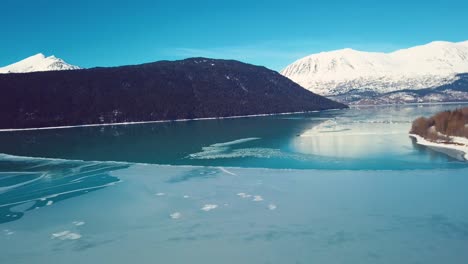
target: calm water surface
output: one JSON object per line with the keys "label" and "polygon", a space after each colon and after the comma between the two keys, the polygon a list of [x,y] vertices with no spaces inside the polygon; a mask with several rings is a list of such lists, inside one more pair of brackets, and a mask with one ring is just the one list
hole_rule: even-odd
{"label": "calm water surface", "polygon": [[0,132],[0,196],[0,263],[309,263],[466,263],[468,243],[468,163],[458,161],[414,144],[407,134],[412,120],[421,115],[427,116],[443,110],[458,108],[463,104],[442,105],[367,107],[307,114],[122,126],[7,132]]}

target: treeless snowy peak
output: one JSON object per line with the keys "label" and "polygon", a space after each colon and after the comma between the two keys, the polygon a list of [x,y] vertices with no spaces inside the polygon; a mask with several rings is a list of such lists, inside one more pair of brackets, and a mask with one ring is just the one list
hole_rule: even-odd
{"label": "treeless snowy peak", "polygon": [[34,55],[20,61],[4,67],[0,67],[0,73],[21,73],[43,71],[48,71],[69,70],[80,69],[79,67],[67,63],[61,59],[54,56],[47,57],[40,53],[35,55]]}
{"label": "treeless snowy peak", "polygon": [[337,95],[346,93],[353,90],[372,91],[380,93],[390,92],[405,89],[421,89],[435,87],[458,80],[456,74],[468,72],[468,41],[454,43],[442,41],[436,41],[428,44],[395,51],[390,53],[370,52],[359,51],[351,49],[344,49],[313,54],[298,60],[285,68],[281,73],[302,86],[316,93],[323,95]]}

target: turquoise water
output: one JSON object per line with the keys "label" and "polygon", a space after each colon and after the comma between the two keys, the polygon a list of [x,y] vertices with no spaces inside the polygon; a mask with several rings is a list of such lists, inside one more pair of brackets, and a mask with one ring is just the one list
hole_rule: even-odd
{"label": "turquoise water", "polygon": [[178,165],[248,167],[269,168],[326,169],[342,169],[351,170],[374,169],[383,170],[451,168],[467,167],[464,163],[456,162],[442,155],[416,147],[408,136],[412,120],[421,115],[427,116],[446,109],[453,109],[464,104],[446,105],[400,106],[353,108],[348,110],[328,111],[305,114],[232,119],[147,124],[120,126],[9,132],[0,133],[0,152],[12,155],[95,161],[121,161],[125,162]]}
{"label": "turquoise water", "polygon": [[468,240],[468,164],[415,145],[407,135],[411,122],[416,117],[462,106],[458,105],[423,105],[425,106],[375,107],[294,115],[123,126],[8,132],[0,132],[0,175],[0,263],[324,263],[466,263]]}

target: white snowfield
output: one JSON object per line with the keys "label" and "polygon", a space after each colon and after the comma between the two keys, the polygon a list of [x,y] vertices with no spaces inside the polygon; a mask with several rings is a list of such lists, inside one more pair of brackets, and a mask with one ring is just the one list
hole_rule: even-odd
{"label": "white snowfield", "polygon": [[468,161],[468,139],[461,137],[450,137],[451,141],[457,144],[449,144],[438,142],[433,142],[426,139],[418,135],[414,134],[410,134],[410,137],[416,138],[416,143],[430,148],[436,151],[443,153],[459,160]]}
{"label": "white snowfield", "polygon": [[8,65],[4,67],[0,67],[0,73],[24,73],[29,72],[48,71],[69,70],[80,69],[79,67],[67,63],[61,59],[54,56],[45,57],[42,53],[39,53],[15,63]]}
{"label": "white snowfield", "polygon": [[298,60],[286,67],[280,73],[315,93],[328,96],[342,94],[355,89],[362,91],[375,91],[380,93],[406,89],[419,89],[435,87],[455,81],[457,73],[468,73],[468,41],[454,43],[452,42],[436,41],[428,44],[395,51],[390,53],[368,52],[346,49],[320,53],[311,55]]}

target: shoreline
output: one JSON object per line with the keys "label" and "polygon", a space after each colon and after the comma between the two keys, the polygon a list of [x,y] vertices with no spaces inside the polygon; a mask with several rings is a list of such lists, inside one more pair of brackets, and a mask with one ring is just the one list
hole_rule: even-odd
{"label": "shoreline", "polygon": [[418,135],[414,134],[409,134],[410,137],[415,139],[416,140],[416,144],[427,147],[433,150],[447,155],[458,160],[464,161],[468,161],[468,145],[462,145],[464,146],[459,145],[442,143],[433,142],[426,139]]}
{"label": "shoreline", "polygon": [[10,128],[0,129],[0,133],[3,132],[26,131],[43,130],[61,129],[76,128],[88,127],[111,126],[133,125],[140,124],[163,123],[176,122],[199,121],[209,120],[228,119],[247,118],[256,117],[273,116],[288,115],[310,113],[326,111],[333,111],[347,109],[345,108],[341,109],[337,108],[335,109],[316,110],[310,111],[287,112],[281,113],[262,114],[248,115],[233,116],[221,117],[210,117],[200,118],[186,119],[164,120],[146,121],[124,122],[113,123],[91,124],[78,125],[58,126],[45,127],[31,128]]}
{"label": "shoreline", "polygon": [[348,104],[349,108],[368,107],[388,106],[394,106],[421,105],[446,105],[463,104],[467,104],[468,102],[468,101],[449,101],[445,102],[426,102],[416,103],[418,102],[410,103],[401,103],[393,104],[389,103],[383,104],[376,104],[374,105],[370,104],[365,104],[361,105],[357,104]]}

